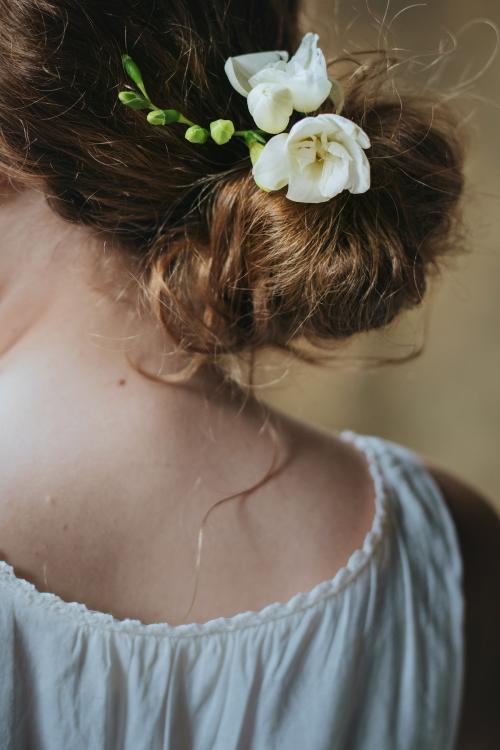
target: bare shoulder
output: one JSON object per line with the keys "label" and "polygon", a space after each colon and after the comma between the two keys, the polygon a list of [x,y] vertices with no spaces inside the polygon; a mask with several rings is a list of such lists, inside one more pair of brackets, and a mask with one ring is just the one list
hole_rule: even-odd
{"label": "bare shoulder", "polygon": [[424,459],[425,464],[440,488],[445,499],[456,528],[462,554],[464,573],[466,662],[464,699],[459,736],[458,750],[491,750],[500,746],[500,517],[487,499],[475,489],[454,475]]}

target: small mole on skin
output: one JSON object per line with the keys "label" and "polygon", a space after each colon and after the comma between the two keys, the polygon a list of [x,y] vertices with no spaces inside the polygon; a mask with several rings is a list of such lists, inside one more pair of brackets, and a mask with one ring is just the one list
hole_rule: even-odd
{"label": "small mole on skin", "polygon": [[122,386],[126,384],[126,380],[122,378],[118,381],[118,385]]}

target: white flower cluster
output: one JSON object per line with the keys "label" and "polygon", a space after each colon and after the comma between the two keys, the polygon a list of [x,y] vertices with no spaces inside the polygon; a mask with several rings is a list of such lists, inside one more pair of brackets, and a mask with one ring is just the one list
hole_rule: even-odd
{"label": "white flower cluster", "polygon": [[288,133],[284,132],[294,110],[305,115],[316,111],[329,96],[335,101],[337,113],[342,106],[341,87],[328,77],[325,58],[317,44],[319,36],[309,31],[303,38],[298,50],[290,60],[287,51],[274,51],[253,53],[228,58],[225,64],[225,71],[233,87],[247,99],[249,111],[260,131],[274,135],[262,147],[258,157],[254,162],[252,173],[257,184],[266,191],[277,190],[288,185],[287,198],[294,201],[315,203],[324,202],[346,189],[353,193],[364,193],[370,188],[370,166],[364,150],[370,147],[370,140],[364,131],[352,121],[338,114],[322,114],[315,116],[305,116],[293,125]]}

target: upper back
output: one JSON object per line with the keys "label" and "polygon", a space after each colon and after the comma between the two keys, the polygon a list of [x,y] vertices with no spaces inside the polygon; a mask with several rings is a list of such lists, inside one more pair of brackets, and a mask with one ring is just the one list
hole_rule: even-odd
{"label": "upper back", "polygon": [[[64,599],[84,602],[91,608],[108,612],[119,618],[133,617],[145,622],[202,622],[218,616],[229,616],[241,610],[258,609],[273,601],[288,599],[296,590],[307,590],[343,565],[353,550],[360,546],[372,523],[374,511],[373,482],[363,453],[348,441],[276,413],[279,428],[281,472],[246,497],[241,492],[262,478],[271,463],[269,441],[249,444],[253,436],[249,429],[229,436],[220,447],[207,445],[207,457],[183,444],[182,467],[187,478],[179,479],[172,467],[178,456],[151,445],[143,429],[141,449],[136,448],[127,433],[121,438],[112,437],[107,446],[101,435],[68,441],[63,433],[41,459],[25,472],[26,454],[41,455],[44,436],[38,439],[35,425],[20,458],[6,443],[3,448],[4,463],[0,478],[0,557],[10,562],[20,574],[45,591],[55,592]],[[198,533],[206,512],[222,498],[234,494],[235,498],[214,509],[205,523],[198,584],[194,606],[184,618],[194,590]],[[296,565],[297,537],[301,547],[300,565]]]}
{"label": "upper back", "polygon": [[[120,736],[124,748],[174,747],[301,747],[452,749],[457,726],[463,680],[463,610],[461,558],[455,529],[437,484],[412,452],[380,438],[345,435],[365,454],[375,489],[375,517],[361,544],[336,573],[305,592],[257,611],[245,611],[229,618],[220,617],[201,624],[165,625],[118,619],[34,590],[4,566],[0,573],[0,628],[4,642],[2,674],[12,675],[0,686],[0,726],[12,727],[13,718],[19,721],[23,695],[29,694],[33,711],[19,723],[19,733],[37,731],[41,748],[56,746],[61,732],[70,737],[82,735],[93,748],[104,747],[106,736]],[[12,706],[13,675],[22,683],[16,687],[20,702]],[[125,695],[132,696],[126,717],[121,712]]]}

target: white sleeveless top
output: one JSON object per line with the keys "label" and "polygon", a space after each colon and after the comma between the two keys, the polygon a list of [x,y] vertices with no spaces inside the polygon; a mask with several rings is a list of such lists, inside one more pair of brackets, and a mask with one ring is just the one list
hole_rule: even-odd
{"label": "white sleeveless top", "polygon": [[462,699],[464,668],[464,609],[461,559],[455,527],[438,487],[415,453],[391,441],[346,431],[340,437],[354,442],[367,456],[377,495],[374,522],[362,545],[336,574],[308,591],[262,608],[204,622],[174,626],[119,619],[38,589],[18,576],[7,562],[0,562],[0,747],[4,750],[427,750],[446,750],[454,748]]}

